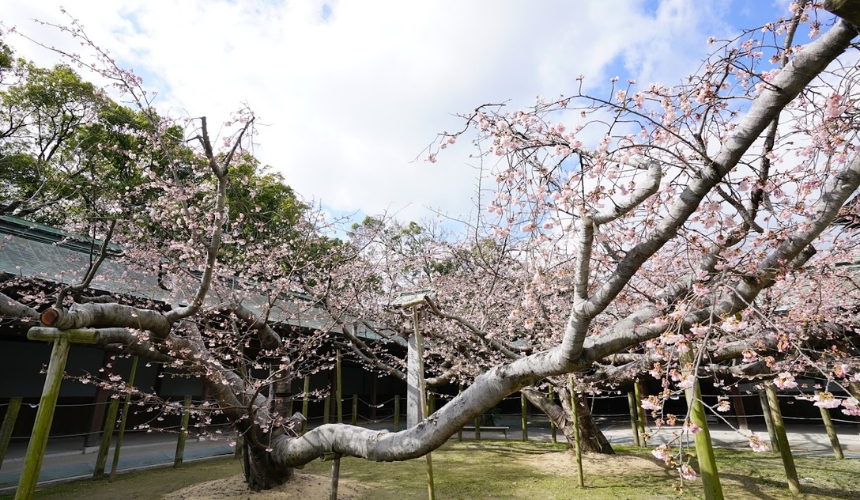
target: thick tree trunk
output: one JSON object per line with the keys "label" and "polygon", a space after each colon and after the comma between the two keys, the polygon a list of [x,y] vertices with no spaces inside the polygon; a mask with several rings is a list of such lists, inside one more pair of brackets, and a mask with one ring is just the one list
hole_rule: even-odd
{"label": "thick tree trunk", "polygon": [[[586,398],[578,398],[577,413],[580,429],[580,443],[583,451],[606,454],[615,454],[608,440],[598,427],[586,402]],[[569,392],[567,397],[562,399],[562,403],[566,411],[570,413],[570,403]]]}
{"label": "thick tree trunk", "polygon": [[243,459],[242,459],[244,475],[249,487],[252,491],[256,491],[267,490],[285,483],[294,477],[295,472],[294,468],[282,466],[272,460],[269,452],[262,448],[253,446],[248,443],[249,440],[244,439]]}
{"label": "thick tree trunk", "polygon": [[[562,406],[550,400],[542,393],[533,389],[522,389],[528,400],[547,415],[566,438],[570,447],[573,448],[575,439],[574,424],[572,417],[569,393],[565,389],[564,396],[560,398]],[[582,450],[588,452],[607,454],[615,454],[609,442],[597,426],[587,405],[580,399],[578,406],[578,413],[580,428],[580,434]]]}

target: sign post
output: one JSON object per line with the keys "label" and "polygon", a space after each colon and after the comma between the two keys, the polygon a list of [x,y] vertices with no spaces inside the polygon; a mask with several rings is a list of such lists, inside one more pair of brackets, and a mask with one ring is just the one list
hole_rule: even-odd
{"label": "sign post", "polygon": [[[412,293],[402,294],[392,302],[392,306],[399,307],[403,309],[411,308],[413,313],[413,325],[414,331],[408,342],[409,350],[409,358],[407,378],[407,382],[417,381],[416,388],[408,383],[408,396],[417,396],[414,398],[410,397],[407,402],[407,427],[412,427],[429,416],[428,412],[424,379],[423,350],[423,342],[419,327],[420,314],[418,307],[423,304],[427,298],[431,298],[436,294],[428,290],[423,290]],[[426,457],[427,466],[428,496],[430,500],[435,500],[435,488],[433,475],[432,454],[428,453]],[[412,402],[417,399],[417,406]],[[416,416],[415,409],[419,410]],[[415,362],[413,367],[413,358]]]}

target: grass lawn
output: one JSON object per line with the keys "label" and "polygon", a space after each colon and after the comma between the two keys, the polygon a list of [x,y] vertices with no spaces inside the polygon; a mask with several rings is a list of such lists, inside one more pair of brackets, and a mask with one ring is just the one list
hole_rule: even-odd
{"label": "grass lawn", "polygon": [[[667,469],[645,449],[617,446],[615,457],[584,455],[585,489],[576,486],[576,470],[573,455],[562,447],[546,443],[506,441],[450,442],[432,454],[437,499],[528,499],[543,500],[584,498],[595,499],[702,498],[701,479],[681,484],[676,471]],[[796,463],[804,494],[793,498],[789,493],[778,454],[731,450],[716,450],[725,498],[773,499],[792,498],[824,499],[829,498],[860,499],[860,461],[851,459],[838,461],[829,457],[796,456]],[[164,468],[120,475],[113,483],[88,481],[72,483],[37,492],[36,498],[74,500],[155,499],[185,486],[241,474],[239,462],[232,459],[218,459],[188,464],[181,469]],[[397,500],[426,498],[426,462],[423,458],[406,462],[376,463],[345,457],[341,462],[340,478],[357,482],[365,486],[362,498],[368,500]],[[304,467],[303,473],[328,476],[332,462],[316,461]],[[249,492],[242,499],[256,496]]]}

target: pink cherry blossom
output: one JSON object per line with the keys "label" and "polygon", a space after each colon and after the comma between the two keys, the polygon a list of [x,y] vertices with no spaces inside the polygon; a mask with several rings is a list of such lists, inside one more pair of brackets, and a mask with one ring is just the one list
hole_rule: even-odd
{"label": "pink cherry blossom", "polygon": [[685,480],[692,481],[697,478],[697,474],[693,468],[688,464],[682,464],[678,469],[681,477]]}
{"label": "pink cherry blossom", "polygon": [[827,408],[827,409],[839,407],[842,403],[842,401],[834,397],[832,393],[828,392],[820,392],[812,399],[815,401],[814,405],[821,408]]}
{"label": "pink cherry blossom", "polygon": [[779,389],[787,389],[796,388],[798,385],[795,380],[794,376],[788,372],[780,372],[773,382]]}
{"label": "pink cherry blossom", "polygon": [[753,451],[758,452],[766,452],[770,451],[769,445],[760,439],[756,434],[752,434],[749,438],[749,444]]}

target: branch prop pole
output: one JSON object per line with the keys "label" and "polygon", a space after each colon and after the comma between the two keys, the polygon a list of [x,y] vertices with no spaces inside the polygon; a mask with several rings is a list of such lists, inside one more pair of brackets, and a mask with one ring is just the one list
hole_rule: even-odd
{"label": "branch prop pole", "polygon": [[783,421],[775,387],[772,383],[766,383],[765,389],[770,408],[771,416],[772,420],[779,444],[779,448],[785,471],[789,488],[793,495],[797,495],[801,493],[800,485],[793,457]]}
{"label": "branch prop pole", "polygon": [[58,396],[71,343],[95,344],[98,340],[98,333],[94,330],[77,330],[61,331],[51,328],[34,327],[29,330],[27,339],[53,342],[53,346],[40,402],[16,493],[15,500],[29,500],[33,499],[56,406]]}
{"label": "branch prop pole", "polygon": [[574,429],[575,443],[575,449],[577,468],[578,483],[580,487],[584,487],[584,478],[582,462],[582,448],[579,423],[577,394],[573,377],[572,375],[568,375],[570,396]]}
{"label": "branch prop pole", "polygon": [[[707,420],[698,379],[694,378],[693,385],[685,390],[686,398],[691,422],[699,427],[700,431],[696,433],[694,439],[704,490],[704,497],[709,500],[720,500],[724,498]],[[682,374],[689,376],[695,372],[695,360],[693,355],[689,350],[681,354],[681,361],[685,366]]]}
{"label": "branch prop pole", "polygon": [[[120,456],[120,452],[124,436],[131,397],[131,393],[129,391],[126,395],[123,406],[120,424],[120,427],[109,476],[109,482],[113,481],[117,469]],[[129,378],[128,385],[129,389],[133,389],[134,385],[139,358],[135,355],[133,362]]]}

